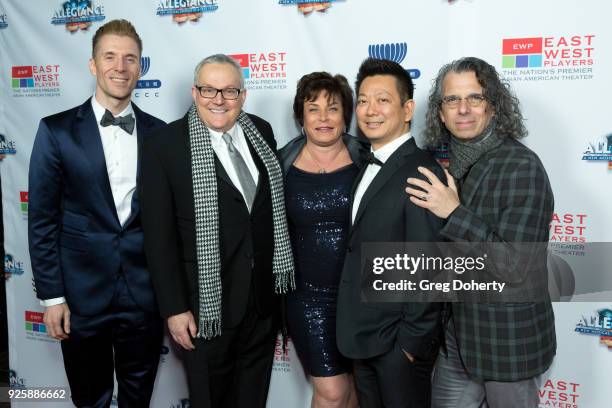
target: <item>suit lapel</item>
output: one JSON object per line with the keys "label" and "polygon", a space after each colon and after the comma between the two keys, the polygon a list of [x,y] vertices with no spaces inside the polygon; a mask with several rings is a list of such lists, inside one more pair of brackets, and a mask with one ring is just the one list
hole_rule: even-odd
{"label": "suit lapel", "polygon": [[92,170],[93,175],[93,179],[98,187],[106,205],[114,220],[119,224],[119,222],[111,190],[102,142],[97,123],[91,104],[91,100],[89,98],[79,109],[76,115],[77,119],[74,123],[73,128],[73,134],[78,141]]}
{"label": "suit lapel", "polygon": [[[362,198],[351,230],[356,227],[363,215],[369,203],[372,199],[394,174],[401,167],[406,163],[406,156],[410,155],[417,149],[413,137],[400,146],[388,159],[374,178],[366,190]],[[354,188],[355,191],[358,184],[357,181]],[[363,171],[360,176],[363,177]],[[368,167],[364,165],[364,169]]]}
{"label": "suit lapel", "polygon": [[137,183],[140,179],[141,163],[141,153],[143,139],[144,135],[148,134],[153,128],[153,124],[136,105],[132,102],[132,107],[134,111],[135,115],[136,122],[137,142]]}
{"label": "suit lapel", "polygon": [[[351,188],[350,197],[350,211],[349,213],[352,218],[354,202],[356,190],[360,183],[368,166],[368,164],[364,164],[366,165],[362,166]],[[351,227],[350,232],[352,229]]]}
{"label": "suit lapel", "polygon": [[131,208],[130,215],[124,224],[124,228],[128,226],[132,221],[138,215],[140,206],[139,203],[138,186],[140,185],[141,165],[142,149],[143,137],[151,131],[153,127],[152,123],[136,105],[132,102],[132,107],[135,115],[136,121],[137,147],[137,161],[136,188],[132,197]]}
{"label": "suit lapel", "polygon": [[[226,183],[232,190],[235,195],[244,201],[244,197],[240,191],[232,181],[223,165],[218,158],[216,153],[213,149],[214,162],[215,166],[215,173],[218,179],[222,182]],[[245,205],[244,203],[246,210],[246,202]]]}
{"label": "suit lapel", "polygon": [[251,144],[250,140],[245,136],[248,145],[251,156],[258,170],[259,175],[258,176],[256,191],[253,204],[252,213],[254,213],[256,208],[263,203],[264,199],[264,194],[262,194],[262,190],[266,182],[267,172],[264,164]]}
{"label": "suit lapel", "polygon": [[216,154],[214,152],[215,168],[216,174],[218,178],[219,178],[225,182],[235,190],[237,194],[241,195],[240,191],[238,189],[234,184],[230,178],[228,174],[222,164],[219,160]]}

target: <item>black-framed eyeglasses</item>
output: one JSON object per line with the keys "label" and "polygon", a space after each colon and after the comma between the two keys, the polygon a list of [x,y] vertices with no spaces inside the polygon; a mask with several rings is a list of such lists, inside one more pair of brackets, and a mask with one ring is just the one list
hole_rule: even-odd
{"label": "black-framed eyeglasses", "polygon": [[478,107],[482,105],[486,101],[486,97],[481,94],[471,94],[463,98],[456,95],[452,95],[446,96],[442,98],[442,104],[447,107],[452,109],[456,108],[460,105],[462,100],[465,100],[470,107]]}
{"label": "black-framed eyeglasses", "polygon": [[207,86],[197,86],[196,84],[195,88],[199,91],[200,96],[204,98],[212,99],[216,97],[219,92],[224,99],[230,100],[234,100],[238,98],[242,90],[237,88],[231,88],[219,89]]}

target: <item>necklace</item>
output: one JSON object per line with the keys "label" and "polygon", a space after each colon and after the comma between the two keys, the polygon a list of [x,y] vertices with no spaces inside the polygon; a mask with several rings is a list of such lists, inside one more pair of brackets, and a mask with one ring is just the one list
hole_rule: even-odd
{"label": "necklace", "polygon": [[[304,147],[304,150],[308,153],[309,157],[312,161],[319,169],[317,172],[320,174],[324,174],[327,173],[325,166],[321,165],[321,164],[315,157],[310,150],[307,143]],[[332,158],[329,163],[330,166],[336,159],[344,149],[345,148],[341,148]]]}

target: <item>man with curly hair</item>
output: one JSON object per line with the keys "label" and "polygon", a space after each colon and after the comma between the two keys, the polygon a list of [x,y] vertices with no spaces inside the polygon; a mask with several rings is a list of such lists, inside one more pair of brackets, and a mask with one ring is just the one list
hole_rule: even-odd
{"label": "man with curly hair", "polygon": [[[553,214],[554,198],[545,170],[536,154],[517,140],[527,135],[517,99],[500,79],[494,67],[479,58],[467,57],[447,64],[440,70],[430,94],[426,123],[425,138],[431,146],[449,143],[450,162],[446,185],[426,169],[419,169],[429,180],[407,179],[410,186],[406,190],[412,202],[447,220],[440,236],[451,242],[468,242],[511,247],[517,243],[546,243],[548,239],[548,226]],[[542,298],[528,303],[452,303],[446,329],[446,353],[439,355],[434,375],[432,407],[439,407],[502,407],[534,407],[538,405],[539,376],[551,365],[556,349],[556,341],[553,310],[549,298],[544,294]],[[530,278],[520,253],[500,269],[512,282]]]}

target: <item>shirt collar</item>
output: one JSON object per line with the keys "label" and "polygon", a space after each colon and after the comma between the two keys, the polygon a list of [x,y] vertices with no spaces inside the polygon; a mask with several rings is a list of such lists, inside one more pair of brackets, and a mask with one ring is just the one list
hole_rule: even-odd
{"label": "shirt collar", "polygon": [[221,132],[208,128],[210,135],[215,139],[222,140],[222,137],[224,133],[228,133],[232,138],[232,140],[235,140],[234,137],[236,135],[237,123],[237,121],[229,130],[225,132]]}
{"label": "shirt collar", "polygon": [[371,151],[377,159],[379,159],[384,164],[392,154],[403,144],[408,141],[411,137],[411,133],[409,132],[402,135],[385,145],[375,151],[371,147]]}
{"label": "shirt collar", "polygon": [[[101,123],[100,122],[107,108],[103,106],[97,101],[95,93],[91,99],[91,103],[97,123]],[[134,111],[131,103],[129,103],[125,109],[117,115],[113,115],[116,117],[129,115],[134,113]]]}

